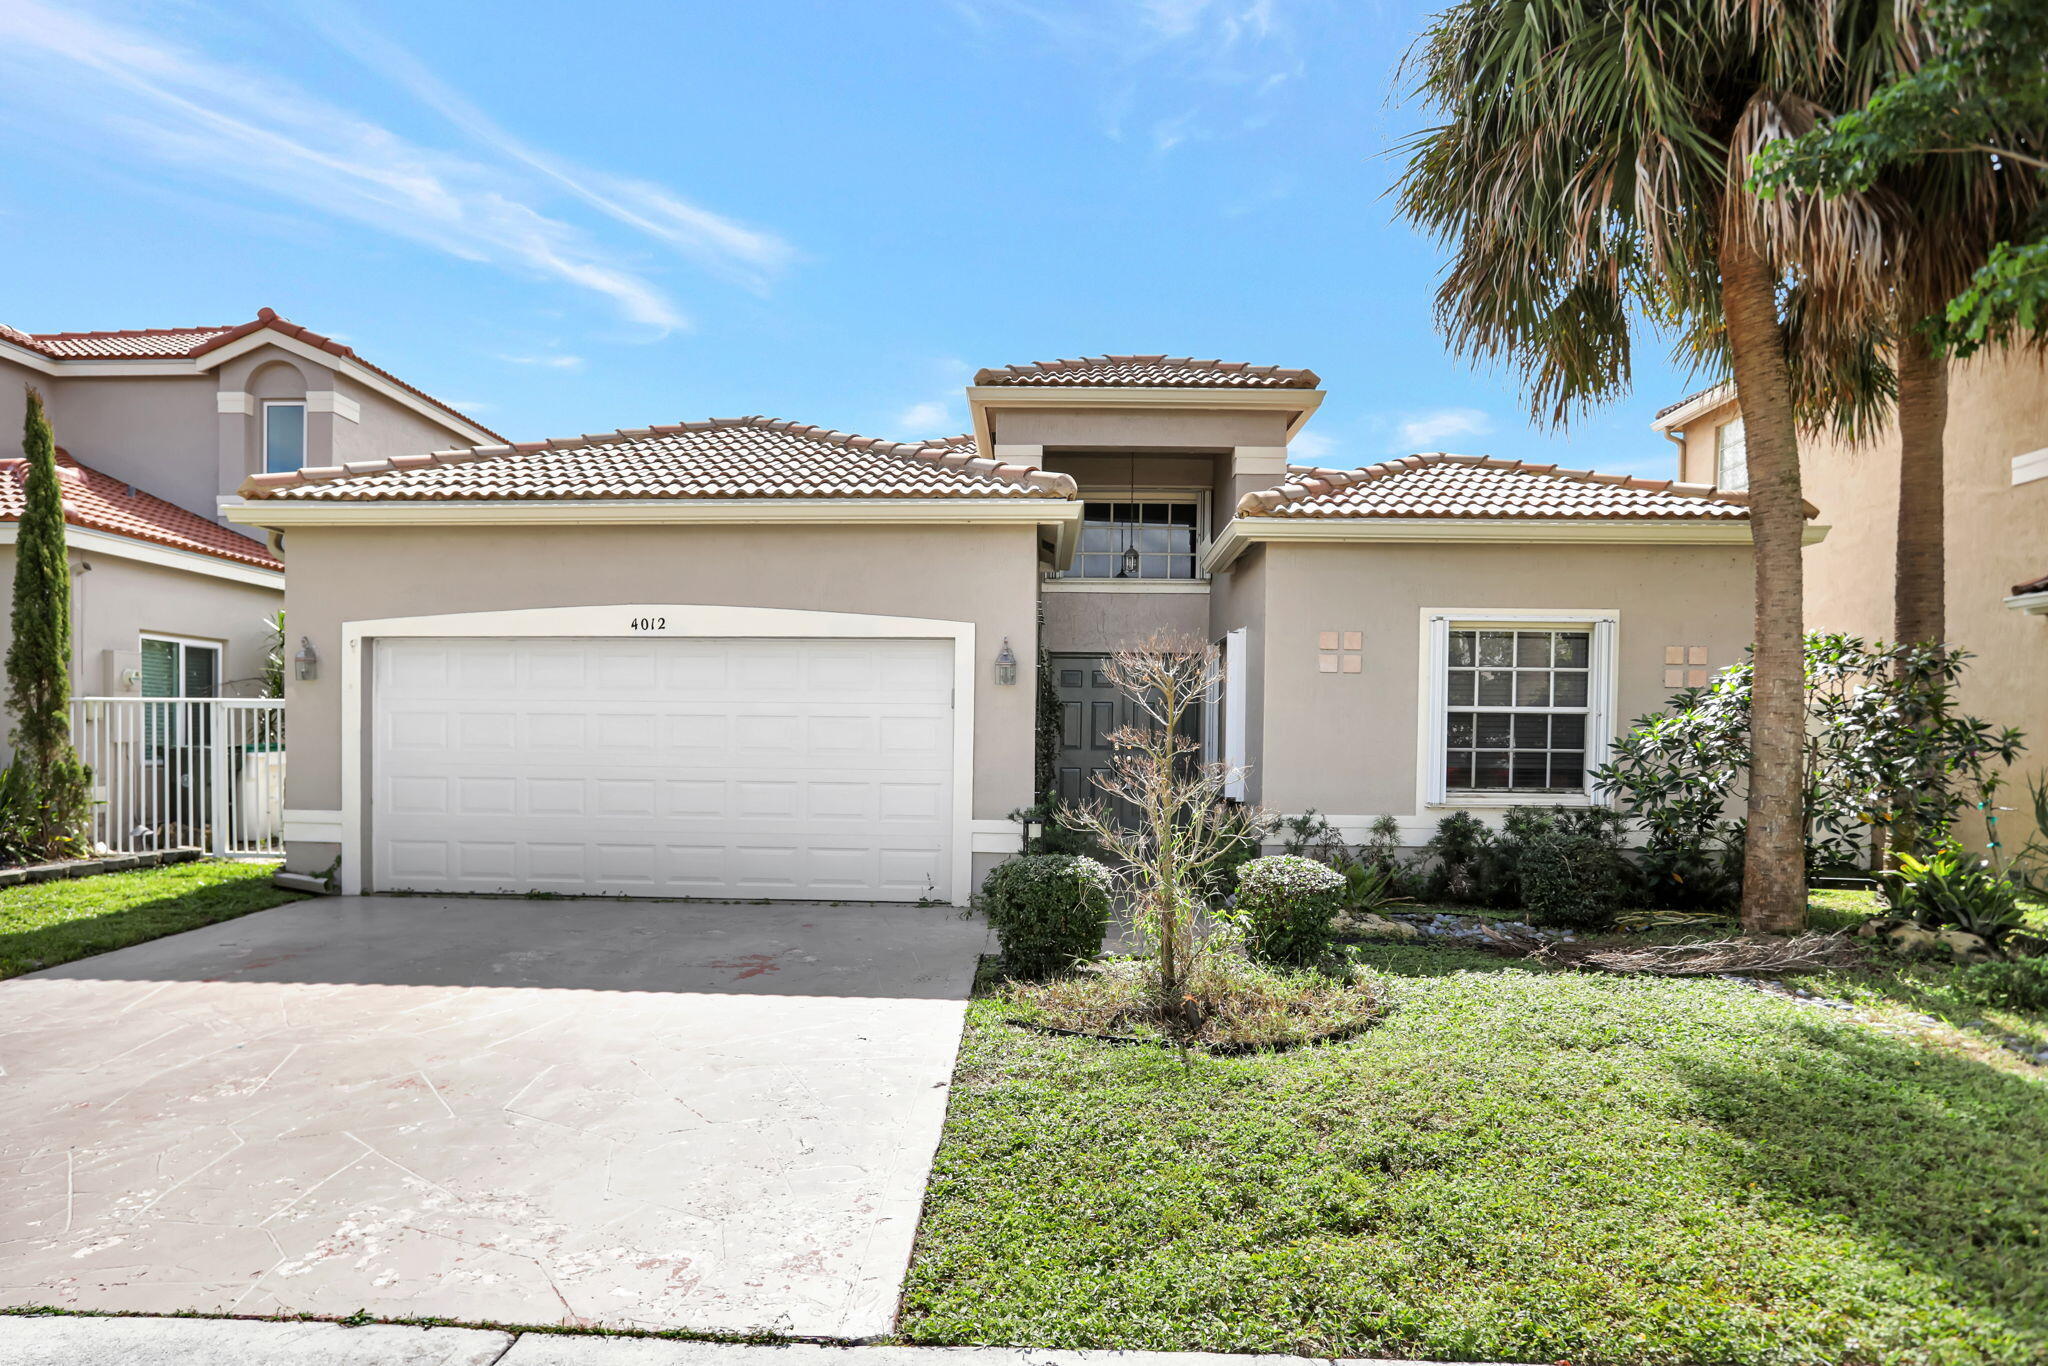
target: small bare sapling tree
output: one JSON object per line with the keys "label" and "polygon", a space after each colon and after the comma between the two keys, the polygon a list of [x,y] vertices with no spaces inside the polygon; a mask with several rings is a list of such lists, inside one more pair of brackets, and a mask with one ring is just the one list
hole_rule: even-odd
{"label": "small bare sapling tree", "polygon": [[1103,796],[1063,815],[1070,828],[1088,835],[1112,856],[1120,886],[1132,908],[1137,929],[1154,954],[1160,1022],[1181,1033],[1199,1026],[1201,1010],[1191,991],[1199,961],[1209,944],[1201,922],[1202,891],[1216,867],[1238,850],[1247,825],[1245,814],[1225,806],[1225,794],[1244,771],[1227,764],[1203,762],[1189,724],[1223,684],[1217,651],[1196,639],[1158,635],[1114,655],[1104,670],[1112,685],[1127,702],[1131,720],[1108,737],[1116,752],[1110,766],[1093,780]]}

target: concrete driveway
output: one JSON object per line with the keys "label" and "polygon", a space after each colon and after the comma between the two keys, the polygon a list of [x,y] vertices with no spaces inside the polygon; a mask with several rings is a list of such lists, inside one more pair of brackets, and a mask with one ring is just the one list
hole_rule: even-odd
{"label": "concrete driveway", "polygon": [[865,1338],[889,1330],[943,1114],[966,996],[986,930],[944,908],[365,897],[302,902],[0,984],[0,1173],[0,1303],[137,1311],[298,1312],[697,1329],[775,1328],[793,1334]]}

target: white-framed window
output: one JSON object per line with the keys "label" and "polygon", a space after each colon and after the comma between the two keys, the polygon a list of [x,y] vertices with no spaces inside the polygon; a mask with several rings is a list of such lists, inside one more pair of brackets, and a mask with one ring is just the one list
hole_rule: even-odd
{"label": "white-framed window", "polygon": [[142,696],[152,698],[212,698],[220,695],[221,669],[221,648],[218,643],[199,641],[179,637],[144,635],[140,640]]}
{"label": "white-framed window", "polygon": [[1244,800],[1246,793],[1245,773],[1247,760],[1246,729],[1248,723],[1247,628],[1239,627],[1229,631],[1215,642],[1213,685],[1204,710],[1204,761],[1226,765],[1234,771],[1222,794],[1232,800]]}
{"label": "white-framed window", "polygon": [[1717,426],[1714,432],[1716,468],[1716,486],[1723,491],[1738,492],[1748,491],[1749,484],[1746,457],[1746,438],[1743,418],[1737,417]]}
{"label": "white-framed window", "polygon": [[1424,697],[1421,744],[1423,800],[1430,805],[1502,805],[1589,802],[1596,797],[1588,775],[1605,760],[1612,728],[1616,618],[1612,612],[1495,610],[1425,612]]}
{"label": "white-framed window", "polygon": [[1141,490],[1126,498],[1088,498],[1084,503],[1080,540],[1073,567],[1062,577],[1097,580],[1187,581],[1198,577],[1198,558],[1206,537],[1206,500],[1200,492],[1158,492]]}
{"label": "white-framed window", "polygon": [[288,473],[304,467],[306,457],[307,405],[304,400],[264,400],[261,410],[264,473]]}

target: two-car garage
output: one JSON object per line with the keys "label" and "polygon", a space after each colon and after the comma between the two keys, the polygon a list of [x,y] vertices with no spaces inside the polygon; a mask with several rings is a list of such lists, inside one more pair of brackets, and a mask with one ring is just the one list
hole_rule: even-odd
{"label": "two-car garage", "polygon": [[388,891],[875,900],[953,900],[956,844],[955,639],[675,636],[667,615],[620,613],[622,622],[649,634],[602,637],[401,636],[369,640],[366,884]]}

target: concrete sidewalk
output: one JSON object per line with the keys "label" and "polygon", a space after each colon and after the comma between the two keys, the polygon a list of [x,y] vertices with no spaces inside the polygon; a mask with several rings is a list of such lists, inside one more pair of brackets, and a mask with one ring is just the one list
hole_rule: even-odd
{"label": "concrete sidewalk", "polygon": [[[839,1347],[811,1345],[765,1345],[380,1325],[350,1327],[332,1323],[82,1316],[0,1317],[0,1361],[9,1366],[1305,1366],[1331,1359],[1281,1356],[999,1348]],[[1449,1366],[1378,1359],[1338,1359],[1333,1366]]]}

